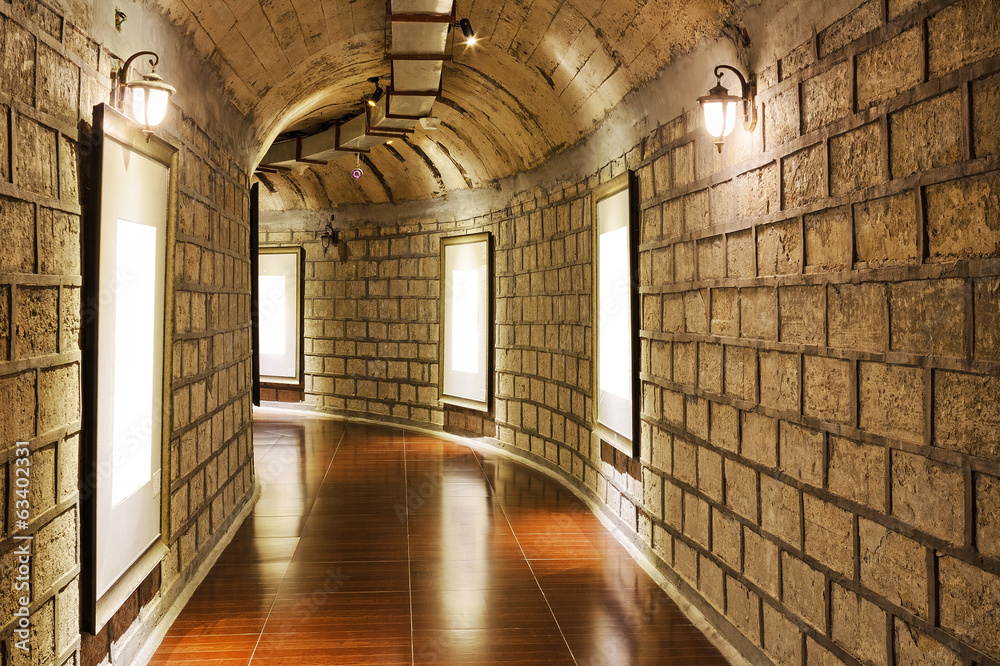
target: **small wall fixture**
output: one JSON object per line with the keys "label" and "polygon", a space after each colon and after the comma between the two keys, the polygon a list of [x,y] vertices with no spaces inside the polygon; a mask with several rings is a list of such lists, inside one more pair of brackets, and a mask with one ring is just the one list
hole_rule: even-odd
{"label": "small wall fixture", "polygon": [[454,25],[461,29],[466,40],[466,44],[469,46],[474,46],[478,42],[470,22],[468,18],[463,18]]}
{"label": "small wall fixture", "polygon": [[339,234],[338,230],[334,229],[332,225],[333,221],[333,216],[331,216],[331,221],[327,223],[326,227],[320,236],[321,243],[325,253],[332,246],[337,246],[339,242]]}
{"label": "small wall fixture", "polygon": [[[170,96],[177,91],[164,81],[155,71],[160,57],[153,51],[140,51],[127,58],[121,69],[112,72],[112,83],[113,105],[119,111],[123,110],[126,89],[132,89],[133,117],[142,126],[147,142],[155,129],[165,117]],[[143,75],[141,80],[128,82],[129,69],[133,60],[142,55],[151,55],[150,63],[153,69],[149,74]]]}
{"label": "small wall fixture", "polygon": [[[753,131],[757,123],[757,112],[755,103],[756,91],[756,82],[752,74],[749,81],[735,68],[727,65],[717,65],[714,71],[718,83],[704,96],[698,98],[703,110],[706,130],[714,137],[717,150],[721,152],[725,137],[734,130],[737,113],[737,103],[742,102],[743,127],[747,131]],[[720,84],[724,70],[729,70],[738,77],[741,87],[741,96],[730,95],[728,89]]]}
{"label": "small wall fixture", "polygon": [[380,84],[380,76],[373,76],[368,79],[369,82],[375,84],[375,89],[371,96],[367,100],[367,104],[374,108],[383,95],[384,91]]}

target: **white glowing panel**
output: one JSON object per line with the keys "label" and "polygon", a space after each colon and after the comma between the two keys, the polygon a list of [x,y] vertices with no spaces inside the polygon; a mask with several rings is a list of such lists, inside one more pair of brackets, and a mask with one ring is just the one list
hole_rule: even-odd
{"label": "white glowing panel", "polygon": [[630,190],[626,187],[600,200],[596,206],[596,232],[597,240],[596,273],[597,295],[596,303],[597,369],[597,423],[607,430],[611,444],[630,450],[634,424],[633,397],[634,370],[633,366],[632,259],[630,231]]}
{"label": "white glowing panel", "polygon": [[490,234],[475,234],[441,239],[442,273],[441,296],[442,307],[440,399],[445,402],[483,411],[489,411],[491,340],[490,271]]}
{"label": "white glowing panel", "polygon": [[262,383],[298,384],[301,377],[301,342],[300,291],[301,275],[300,270],[301,247],[270,247],[261,249],[259,256],[258,309],[260,374]]}
{"label": "white glowing panel", "polygon": [[112,505],[116,506],[152,479],[151,461],[154,415],[154,386],[157,380],[156,355],[154,346],[156,317],[153,309],[156,302],[157,228],[119,219],[117,225],[116,273],[114,373]]}
{"label": "white glowing panel", "polygon": [[478,372],[479,346],[479,269],[455,269],[452,273],[452,285],[453,307],[456,315],[452,317],[451,338],[452,353],[451,358],[453,371],[472,373]]}
{"label": "white glowing panel", "polygon": [[284,354],[287,339],[285,323],[285,311],[286,305],[285,292],[287,280],[285,276],[275,276],[259,275],[259,309],[260,317],[259,340],[261,353],[267,355]]}

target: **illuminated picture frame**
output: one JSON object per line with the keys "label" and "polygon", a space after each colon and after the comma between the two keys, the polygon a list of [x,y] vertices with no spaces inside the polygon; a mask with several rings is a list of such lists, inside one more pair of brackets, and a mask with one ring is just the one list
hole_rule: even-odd
{"label": "illuminated picture frame", "polygon": [[593,340],[594,431],[605,442],[632,457],[639,457],[639,434],[641,383],[639,377],[639,309],[637,244],[638,240],[638,200],[637,181],[633,171],[627,171],[598,188],[592,196],[593,244],[593,278],[592,283],[594,319]]}
{"label": "illuminated picture frame", "polygon": [[489,231],[475,234],[442,238],[440,242],[440,297],[441,311],[439,319],[439,400],[443,403],[486,412],[491,411],[493,387],[494,315],[493,240]]}
{"label": "illuminated picture frame", "polygon": [[298,246],[271,246],[258,249],[258,278],[255,284],[257,305],[258,346],[254,350],[258,358],[261,387],[304,388],[303,320],[305,280],[305,250]]}
{"label": "illuminated picture frame", "polygon": [[90,200],[83,234],[82,413],[81,456],[81,629],[96,635],[147,576],[157,567],[168,550],[165,531],[169,521],[169,474],[174,321],[173,312],[173,275],[178,179],[178,149],[156,136],[145,137],[140,126],[103,103],[94,108]]}

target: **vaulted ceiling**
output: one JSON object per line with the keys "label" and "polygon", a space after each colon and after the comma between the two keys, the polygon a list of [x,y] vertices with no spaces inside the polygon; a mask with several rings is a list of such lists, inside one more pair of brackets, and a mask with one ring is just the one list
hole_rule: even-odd
{"label": "vaulted ceiling", "polygon": [[[653,77],[662,67],[706,36],[719,34],[730,7],[728,0],[458,0],[456,16],[469,18],[480,41],[471,49],[456,39],[452,61],[445,63],[442,90],[432,113],[441,120],[440,130],[418,130],[363,157],[366,176],[356,182],[349,176],[358,158],[342,158],[331,163],[266,177],[271,207],[318,208],[353,203],[376,203],[428,198],[458,190],[477,188],[538,165],[587,134],[631,90]],[[361,111],[364,98],[373,89],[368,77],[389,74],[386,0],[159,0],[170,19],[192,34],[197,50],[220,70],[232,101],[254,122],[262,156],[277,135],[294,130],[307,132]]]}

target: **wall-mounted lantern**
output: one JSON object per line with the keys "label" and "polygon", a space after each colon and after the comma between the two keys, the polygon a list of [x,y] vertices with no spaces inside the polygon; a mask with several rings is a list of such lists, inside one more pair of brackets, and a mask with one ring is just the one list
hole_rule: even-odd
{"label": "wall-mounted lantern", "polygon": [[[133,118],[143,127],[143,133],[148,141],[154,130],[165,118],[170,96],[177,91],[162,79],[155,70],[160,58],[154,51],[141,51],[129,57],[120,69],[112,72],[112,83],[113,105],[119,111],[123,110],[126,89],[131,89],[132,95]],[[150,55],[151,72],[142,76],[141,80],[128,81],[129,70],[133,60],[142,55]]]}
{"label": "wall-mounted lantern", "polygon": [[[731,133],[735,126],[738,104],[742,103],[743,126],[746,131],[753,131],[757,122],[757,114],[755,102],[756,92],[756,82],[752,74],[749,81],[736,69],[727,65],[717,65],[714,71],[718,83],[704,96],[698,98],[703,110],[706,130],[713,136],[717,149],[721,152],[725,137]],[[721,80],[724,70],[732,71],[739,79],[741,87],[741,96],[730,95],[728,89],[721,85]]]}

